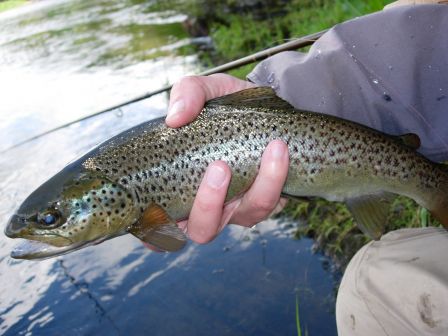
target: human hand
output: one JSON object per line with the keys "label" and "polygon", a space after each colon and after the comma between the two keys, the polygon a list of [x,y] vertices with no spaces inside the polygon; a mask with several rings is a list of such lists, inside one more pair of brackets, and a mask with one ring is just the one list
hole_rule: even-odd
{"label": "human hand", "polygon": [[[259,173],[249,190],[239,198],[228,203],[224,204],[231,175],[230,169],[224,161],[216,161],[211,163],[207,169],[198,191],[191,211],[188,220],[178,223],[181,228],[186,228],[190,239],[198,243],[206,243],[214,239],[227,223],[239,224],[243,226],[250,227],[264,219],[272,213],[281,209],[286,204],[286,199],[281,199],[280,194],[286,179],[289,165],[289,158],[287,145],[280,140],[274,140],[267,147],[262,157]],[[197,76],[185,77],[175,84],[171,91],[169,107],[166,123],[169,127],[180,127],[194,120],[203,108],[205,102],[211,99],[255,86],[251,83],[225,74],[218,74],[207,76]]]}

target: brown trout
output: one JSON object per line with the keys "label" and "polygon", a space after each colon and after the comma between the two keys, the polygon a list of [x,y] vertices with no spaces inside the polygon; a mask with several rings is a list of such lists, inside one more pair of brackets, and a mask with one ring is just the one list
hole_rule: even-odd
{"label": "brown trout", "polygon": [[8,237],[38,241],[13,250],[12,258],[40,259],[58,255],[126,233],[130,233],[162,250],[173,251],[181,249],[186,243],[186,236],[176,225],[177,221],[187,218],[206,167],[214,160],[226,160],[232,171],[232,177],[226,200],[231,200],[249,188],[257,174],[263,150],[270,141],[281,138],[289,147],[290,163],[287,180],[283,188],[283,195],[293,197],[314,196],[347,203],[361,230],[374,239],[381,237],[392,196],[398,194],[408,196],[427,209],[444,225],[448,226],[448,173],[442,165],[430,161],[415,151],[419,141],[417,136],[410,134],[400,137],[387,135],[362,125],[335,117],[312,112],[297,110],[276,96],[270,88],[253,88],[209,101],[198,118],[188,125],[178,129],[167,128],[162,118],[144,123],[122,133],[107,141],[69,165],[41,186],[26,199],[9,221],[5,231]]}

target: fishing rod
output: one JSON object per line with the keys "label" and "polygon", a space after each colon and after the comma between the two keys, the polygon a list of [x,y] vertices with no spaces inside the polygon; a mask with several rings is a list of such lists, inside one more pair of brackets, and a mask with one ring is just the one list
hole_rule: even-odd
{"label": "fishing rod", "polygon": [[[287,42],[255,53],[205,71],[198,74],[200,76],[205,76],[217,73],[226,72],[233,69],[262,60],[278,53],[285,51],[299,49],[311,45],[328,30],[324,30],[319,32],[300,37]],[[102,110],[74,120],[38,134],[15,144],[1,151],[0,153],[4,153],[12,149],[23,145],[41,137],[82,121],[120,108],[130,104],[135,103],[161,93],[168,91],[172,88],[173,84],[171,84],[158,89],[135,97],[126,101]]]}

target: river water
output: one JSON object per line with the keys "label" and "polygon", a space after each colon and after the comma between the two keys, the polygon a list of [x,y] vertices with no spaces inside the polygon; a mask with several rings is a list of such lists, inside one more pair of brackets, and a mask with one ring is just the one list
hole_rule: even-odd
{"label": "river water", "polygon": [[[54,259],[38,262],[12,260],[8,254],[15,243],[0,233],[0,333],[6,335],[175,335],[296,335],[296,303],[298,299],[302,329],[310,335],[335,335],[334,293],[338,280],[328,259],[312,252],[312,240],[292,238],[295,224],[284,220],[268,220],[249,230],[230,225],[213,243],[201,246],[190,242],[182,252],[167,254],[151,252],[132,236],[124,236]],[[199,72],[201,67],[191,47],[208,41],[189,37],[182,24],[186,16],[175,11],[157,11],[157,1],[105,0],[86,1],[48,0],[35,2],[20,8],[0,13],[0,151],[29,137],[72,120],[172,82],[184,75]],[[71,126],[1,154],[0,159],[0,222],[3,226],[14,210],[29,193],[70,161],[107,138],[141,122],[165,114],[168,99],[166,95],[159,95],[146,100]]]}

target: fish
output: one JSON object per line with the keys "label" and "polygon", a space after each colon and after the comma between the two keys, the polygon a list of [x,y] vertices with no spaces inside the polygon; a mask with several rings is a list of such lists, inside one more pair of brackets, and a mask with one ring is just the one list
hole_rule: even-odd
{"label": "fish", "polygon": [[21,259],[43,259],[63,254],[128,233],[162,251],[174,252],[183,248],[187,241],[187,235],[176,224],[179,220],[187,219],[202,178],[208,165],[215,160],[224,160],[231,167],[232,175],[226,199],[230,201],[238,197],[249,188],[257,175],[263,150],[271,140],[280,139],[288,145],[290,160],[287,178],[281,195],[292,198],[309,197],[321,197],[331,201],[346,202],[360,229],[371,238],[379,239],[383,233],[390,204],[396,195],[403,195],[411,198],[431,212],[444,226],[448,228],[448,172],[445,165],[429,160],[417,152],[420,140],[416,134],[389,135],[363,125],[333,116],[295,109],[268,87],[256,87],[208,101],[197,119],[187,125],[177,129],[166,127],[163,118],[148,121],[113,137],[65,167],[28,196],[8,222],[4,233],[10,238],[25,238],[25,243],[14,249],[10,256]]}

